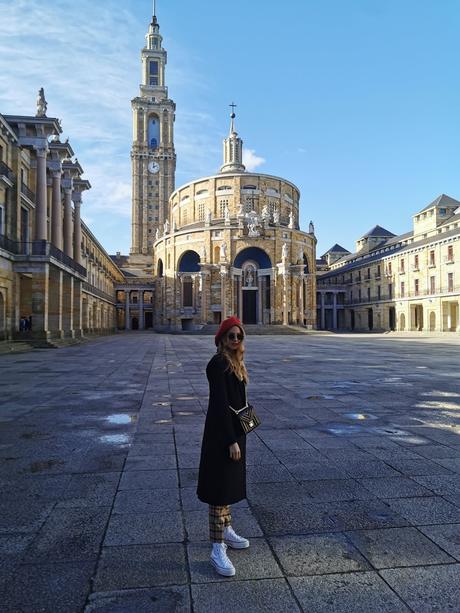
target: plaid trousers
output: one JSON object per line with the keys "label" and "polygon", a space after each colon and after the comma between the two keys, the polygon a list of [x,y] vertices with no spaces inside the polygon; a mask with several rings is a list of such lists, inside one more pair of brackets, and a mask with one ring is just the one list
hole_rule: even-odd
{"label": "plaid trousers", "polygon": [[209,533],[211,542],[216,543],[221,543],[224,539],[224,528],[231,525],[231,511],[230,506],[219,506],[209,505]]}

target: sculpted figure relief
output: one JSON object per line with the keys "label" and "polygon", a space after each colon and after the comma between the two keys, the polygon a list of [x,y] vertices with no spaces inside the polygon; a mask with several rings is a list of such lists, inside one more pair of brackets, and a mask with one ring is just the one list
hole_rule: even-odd
{"label": "sculpted figure relief", "polygon": [[283,259],[287,259],[288,258],[289,250],[287,243],[283,243],[282,250],[282,257]]}
{"label": "sculpted figure relief", "polygon": [[223,242],[220,246],[220,259],[222,260],[226,260],[227,256],[227,247],[225,242]]}

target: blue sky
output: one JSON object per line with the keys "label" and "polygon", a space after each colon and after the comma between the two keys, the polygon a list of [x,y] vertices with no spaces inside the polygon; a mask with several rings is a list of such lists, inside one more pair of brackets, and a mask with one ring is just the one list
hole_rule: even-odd
{"label": "blue sky", "polygon": [[[237,128],[247,150],[250,168],[292,180],[301,190],[301,226],[306,229],[311,218],[315,223],[319,255],[337,242],[352,251],[356,239],[377,223],[397,234],[411,229],[411,215],[443,192],[460,200],[460,91],[458,75],[458,33],[460,29],[460,3],[456,0],[290,0],[280,3],[273,0],[195,0],[157,0],[157,14],[168,55],[167,78],[170,97],[176,101],[177,186],[189,180],[215,172],[221,163],[221,142],[228,129],[228,104],[235,99],[237,107]],[[84,195],[84,218],[109,253],[130,251],[130,195],[131,99],[138,94],[140,79],[140,52],[152,13],[151,0],[0,0],[0,112],[7,114],[34,114],[37,89],[45,87],[49,116],[58,116],[93,189]]]}

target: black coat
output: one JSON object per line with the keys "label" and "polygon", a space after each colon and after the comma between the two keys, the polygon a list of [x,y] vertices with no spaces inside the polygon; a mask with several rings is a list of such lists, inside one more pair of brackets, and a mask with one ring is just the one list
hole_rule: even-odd
{"label": "black coat", "polygon": [[[228,362],[223,356],[216,354],[207,365],[206,372],[209,384],[209,401],[202,444],[197,493],[199,499],[203,502],[217,506],[229,505],[246,498],[246,437],[234,413],[229,409],[229,405],[236,409],[242,408],[245,404],[245,384],[237,378],[235,374],[228,369]],[[229,446],[236,442],[239,446],[241,451],[241,459],[237,461],[231,459],[229,453]]]}

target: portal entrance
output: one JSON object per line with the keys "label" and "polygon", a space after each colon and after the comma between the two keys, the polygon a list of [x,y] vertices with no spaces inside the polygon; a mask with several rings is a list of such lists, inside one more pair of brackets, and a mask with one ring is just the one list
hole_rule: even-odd
{"label": "portal entrance", "polygon": [[257,299],[258,289],[243,289],[243,324],[257,324]]}

